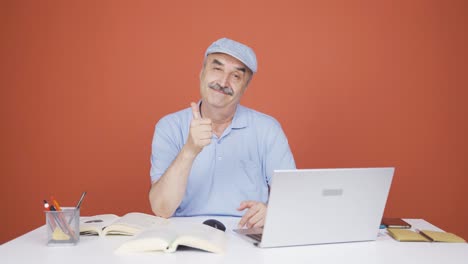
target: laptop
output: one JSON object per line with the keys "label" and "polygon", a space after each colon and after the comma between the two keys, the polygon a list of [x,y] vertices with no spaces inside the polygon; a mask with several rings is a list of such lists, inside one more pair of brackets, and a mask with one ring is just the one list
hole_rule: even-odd
{"label": "laptop", "polygon": [[391,184],[394,172],[393,166],[386,168],[363,168],[319,169],[275,170],[273,173],[269,201],[264,228],[236,229],[234,231],[251,241],[257,246],[261,248],[351,242],[376,240]]}

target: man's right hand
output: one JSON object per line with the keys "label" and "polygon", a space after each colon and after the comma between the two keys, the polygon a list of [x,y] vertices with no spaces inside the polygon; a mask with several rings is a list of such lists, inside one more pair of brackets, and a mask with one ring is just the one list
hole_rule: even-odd
{"label": "man's right hand", "polygon": [[193,118],[191,122],[189,134],[186,145],[191,152],[196,155],[201,152],[204,147],[210,144],[212,136],[212,123],[211,119],[206,118],[202,118],[199,109],[198,105],[192,101],[191,106],[192,110]]}

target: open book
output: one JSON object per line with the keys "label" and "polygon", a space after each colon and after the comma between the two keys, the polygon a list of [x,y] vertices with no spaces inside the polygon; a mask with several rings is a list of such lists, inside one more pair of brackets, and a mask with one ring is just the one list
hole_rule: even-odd
{"label": "open book", "polygon": [[210,252],[222,254],[224,252],[226,244],[226,234],[222,231],[201,223],[167,223],[165,224],[155,226],[142,232],[133,238],[123,243],[116,251],[116,253],[152,252],[152,251],[175,252],[179,245],[198,249]]}
{"label": "open book", "polygon": [[152,215],[142,213],[132,212],[120,217],[113,214],[105,214],[88,217],[80,217],[80,235],[96,235],[100,236],[111,235],[124,235],[131,236],[137,234],[143,230],[156,225],[166,224],[169,220]]}

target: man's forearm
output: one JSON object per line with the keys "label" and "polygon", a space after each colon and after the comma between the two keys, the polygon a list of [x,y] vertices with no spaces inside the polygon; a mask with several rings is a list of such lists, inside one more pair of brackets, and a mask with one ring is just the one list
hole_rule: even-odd
{"label": "man's forearm", "polygon": [[190,172],[193,162],[197,155],[190,151],[184,146],[179,154],[159,180],[153,183],[150,190],[149,197],[152,210],[155,215],[167,218],[173,215],[175,211],[180,204],[185,194],[188,176]]}

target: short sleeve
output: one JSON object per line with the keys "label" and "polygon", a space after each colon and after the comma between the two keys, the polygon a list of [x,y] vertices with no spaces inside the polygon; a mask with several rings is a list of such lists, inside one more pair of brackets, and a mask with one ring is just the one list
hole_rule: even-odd
{"label": "short sleeve", "polygon": [[180,151],[184,143],[182,127],[180,123],[181,121],[171,116],[167,116],[163,118],[156,124],[152,142],[151,163],[151,171],[150,169],[151,182],[155,182],[162,176],[172,163]]}
{"label": "short sleeve", "polygon": [[266,180],[269,186],[270,185],[274,169],[275,170],[296,169],[295,162],[290,148],[288,142],[287,138],[280,125],[275,119],[274,122],[270,129],[270,131],[265,138],[265,156],[266,154],[265,163]]}

